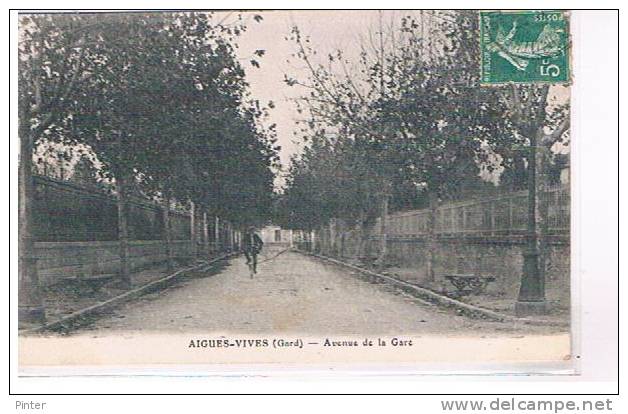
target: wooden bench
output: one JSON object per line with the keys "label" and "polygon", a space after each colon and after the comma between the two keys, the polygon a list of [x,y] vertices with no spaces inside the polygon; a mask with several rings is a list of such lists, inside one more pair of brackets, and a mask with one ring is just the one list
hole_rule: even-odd
{"label": "wooden bench", "polygon": [[365,265],[370,266],[374,265],[378,258],[377,256],[369,255],[363,255],[365,256],[360,256],[359,255],[358,260]]}
{"label": "wooden bench", "polygon": [[489,275],[485,275],[486,259],[498,257],[494,255],[477,255],[474,259],[470,260],[467,256],[457,256],[457,268],[455,273],[444,274],[444,277],[456,288],[459,295],[478,294],[483,292],[490,282],[496,281],[495,277]]}
{"label": "wooden bench", "polygon": [[457,290],[460,295],[477,294],[482,293],[489,283],[495,281],[495,277],[491,276],[483,276],[472,274],[448,274],[443,276],[451,282],[451,283]]}
{"label": "wooden bench", "polygon": [[63,281],[67,283],[80,289],[88,288],[94,292],[98,291],[105,285],[115,279],[118,278],[118,274],[102,274],[86,276],[80,276],[64,278]]}

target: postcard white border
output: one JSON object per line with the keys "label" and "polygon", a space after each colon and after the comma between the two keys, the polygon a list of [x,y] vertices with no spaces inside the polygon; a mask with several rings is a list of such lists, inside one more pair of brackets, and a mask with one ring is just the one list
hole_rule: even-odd
{"label": "postcard white border", "polygon": [[[600,102],[613,102],[616,98],[617,58],[607,36],[613,36],[616,20],[612,13],[592,26],[590,21],[582,18],[584,12],[574,12],[572,16],[580,22],[572,33],[579,43],[574,48],[574,115],[572,161],[572,187],[574,227],[572,234],[572,278],[582,274],[579,287],[573,287],[574,301],[578,296],[584,309],[579,323],[584,333],[575,343],[581,343],[582,375],[578,377],[556,378],[500,377],[498,383],[489,378],[447,378],[436,381],[429,379],[420,381],[402,376],[395,381],[373,383],[358,374],[350,375],[326,383],[319,381],[290,381],[280,377],[268,382],[254,380],[238,384],[238,392],[338,392],[340,383],[344,392],[514,392],[612,392],[616,369],[617,333],[616,305],[617,291],[616,233],[617,201],[616,195],[618,167],[616,163],[617,145],[616,110],[613,104],[605,108],[606,113],[600,113]],[[233,378],[186,381],[185,377],[166,381],[103,378],[86,381],[82,378],[52,379],[21,379],[16,377],[16,336],[13,332],[10,339],[13,348],[10,374],[12,392],[128,392],[131,382],[133,392],[233,392]],[[471,7],[499,9],[499,2],[444,2],[422,2],[420,7],[434,6],[442,8]],[[17,211],[17,174],[13,173],[10,182],[4,181],[4,196],[11,194],[11,203],[2,203],[5,215]],[[222,3],[231,8],[268,8],[297,6],[288,2],[272,2],[231,1]],[[509,7],[531,8],[536,4],[545,9],[574,8],[574,2],[518,2],[508,2]],[[11,276],[13,280],[17,262],[16,236],[17,214],[11,214]],[[165,1],[134,3],[110,1],[108,7],[168,7]],[[13,172],[17,171],[17,140],[12,139],[9,165]],[[344,2],[318,1],[311,6],[337,8]],[[420,5],[388,1],[387,6],[416,7]],[[199,3],[179,2],[178,7],[208,7]],[[12,283],[12,304],[17,303],[16,296],[17,283]],[[16,80],[12,79],[11,102],[15,102]],[[84,3],[74,1],[66,3],[71,7],[85,7]],[[378,2],[370,1],[359,4],[364,7],[376,7]],[[52,7],[51,3],[37,2],[33,7]],[[16,311],[10,314],[13,327],[17,326]],[[15,16],[11,16],[12,33],[15,34]],[[4,44],[6,56],[15,52]],[[11,107],[11,120],[16,121],[16,111]],[[2,69],[7,77],[8,65],[4,64]],[[29,7],[28,2],[21,2],[19,7]],[[9,252],[6,238],[3,251]],[[309,377],[309,373],[302,373],[301,378]],[[217,7],[219,2],[212,2],[211,7]],[[492,382],[488,391],[486,381]],[[593,57],[596,67],[590,64]],[[5,348],[9,341],[3,341]]]}

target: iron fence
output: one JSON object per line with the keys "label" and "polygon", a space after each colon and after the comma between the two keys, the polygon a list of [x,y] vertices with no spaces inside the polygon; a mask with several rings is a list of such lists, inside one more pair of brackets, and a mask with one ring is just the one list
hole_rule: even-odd
{"label": "iron fence", "polygon": [[[525,233],[527,221],[527,191],[520,191],[479,200],[470,200],[443,204],[437,208],[435,216],[435,233],[439,235],[508,235]],[[565,186],[548,187],[545,192],[539,193],[539,205],[546,205],[544,217],[548,234],[565,234],[569,232],[570,222],[570,201],[569,188]],[[398,237],[404,237],[423,236],[429,234],[430,209],[399,212],[389,215],[387,219],[386,232],[387,236]],[[381,219],[377,219],[371,235],[381,234]]]}
{"label": "iron fence", "polygon": [[[35,195],[33,213],[34,224],[33,229],[36,242],[101,242],[118,240],[118,208],[115,194],[105,189],[34,174]],[[128,201],[128,212],[127,216],[130,240],[162,240],[164,235],[163,205],[133,196]],[[219,250],[232,247],[235,229],[227,222],[209,217],[206,231],[202,229],[203,223],[201,218],[196,218],[201,226],[199,238],[206,236],[209,244]],[[191,240],[191,221],[190,212],[178,207],[171,206],[169,217],[172,241]]]}

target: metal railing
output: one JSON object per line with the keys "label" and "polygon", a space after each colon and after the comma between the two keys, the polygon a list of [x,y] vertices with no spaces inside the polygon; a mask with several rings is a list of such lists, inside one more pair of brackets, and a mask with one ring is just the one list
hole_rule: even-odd
{"label": "metal railing", "polygon": [[[435,233],[441,235],[504,235],[525,233],[527,220],[527,192],[521,191],[477,200],[470,200],[443,204],[437,208],[435,218]],[[565,186],[558,186],[549,188],[539,195],[539,204],[545,203],[548,212],[544,216],[548,234],[565,234],[569,232],[570,224],[570,201],[569,188]],[[429,231],[430,210],[425,209],[400,212],[389,215],[387,219],[387,228],[386,235],[394,237],[407,237],[428,235]],[[380,233],[380,220],[378,218],[371,235],[376,235]]]}

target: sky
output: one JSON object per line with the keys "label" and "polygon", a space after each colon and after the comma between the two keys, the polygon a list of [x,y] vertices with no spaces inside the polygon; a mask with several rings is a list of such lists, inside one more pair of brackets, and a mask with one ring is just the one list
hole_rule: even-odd
{"label": "sky", "polygon": [[[301,66],[290,55],[297,51],[294,42],[284,39],[289,35],[292,26],[297,25],[303,34],[311,37],[312,44],[321,57],[340,48],[350,57],[352,53],[357,58],[360,35],[366,33],[377,21],[379,12],[373,11],[269,11],[256,13],[243,13],[248,19],[248,31],[238,39],[239,56],[244,65],[252,96],[264,103],[271,101],[277,106],[271,111],[269,123],[277,123],[278,144],[282,147],[280,156],[284,171],[287,170],[291,156],[300,150],[299,144],[295,142],[293,133],[297,128],[294,122],[302,116],[297,113],[293,100],[305,92],[304,88],[296,86],[288,87],[284,82],[284,74],[298,78],[305,78],[308,73],[305,67]],[[260,68],[254,68],[248,62],[256,49],[264,49],[267,53],[259,60]],[[264,18],[259,24],[251,18],[255,14],[259,14]],[[390,17],[397,12],[384,10],[386,17]],[[280,186],[284,179],[278,178],[276,184]]]}

